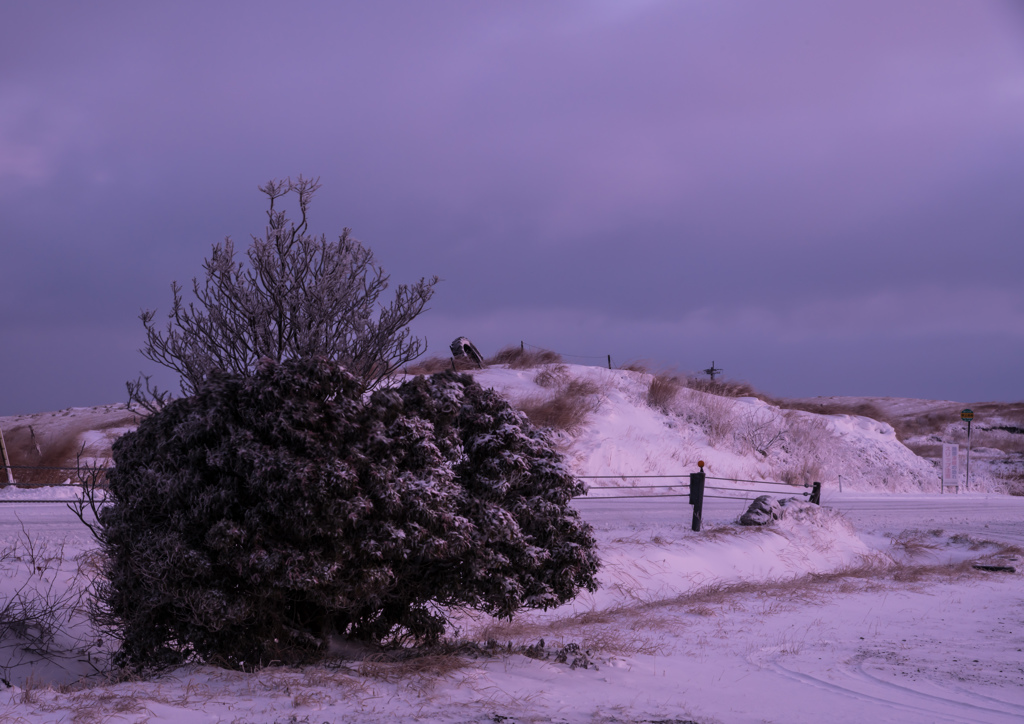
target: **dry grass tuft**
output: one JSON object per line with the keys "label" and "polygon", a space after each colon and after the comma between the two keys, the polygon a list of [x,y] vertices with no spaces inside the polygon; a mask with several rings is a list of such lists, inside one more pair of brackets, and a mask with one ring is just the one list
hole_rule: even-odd
{"label": "dry grass tuft", "polygon": [[537,396],[524,398],[518,401],[517,407],[523,411],[534,425],[547,428],[561,430],[572,433],[579,429],[584,423],[587,416],[599,407],[601,389],[594,383],[588,380],[573,379],[566,381],[555,389],[550,396]]}
{"label": "dry grass tuft", "polygon": [[898,535],[890,538],[891,546],[895,549],[901,550],[909,556],[919,555],[926,552],[936,550],[939,546],[934,540],[935,536],[929,536],[933,539],[929,540],[928,534],[922,531],[916,530],[905,530]]}
{"label": "dry grass tuft", "polygon": [[541,387],[548,389],[557,388],[567,383],[568,379],[568,372],[566,366],[561,364],[547,366],[534,377],[534,383]]}
{"label": "dry grass tuft", "polygon": [[750,384],[745,382],[725,379],[717,380],[690,377],[686,381],[686,387],[701,392],[722,397],[754,397],[771,403],[772,399],[756,391]]}
{"label": "dry grass tuft", "polygon": [[798,486],[822,480],[822,466],[815,460],[804,459],[793,464],[782,470],[778,475],[780,481],[791,485]]}
{"label": "dry grass tuft", "polygon": [[640,373],[650,373],[650,369],[648,364],[642,361],[631,361],[618,368],[622,370]]}
{"label": "dry grass tuft", "polygon": [[504,364],[514,369],[521,369],[537,367],[550,364],[557,364],[563,361],[561,355],[550,350],[518,348],[513,346],[508,346],[501,350],[492,357],[485,360],[485,364],[491,365],[498,364]]}
{"label": "dry grass tuft", "polygon": [[369,656],[361,662],[357,672],[362,676],[389,682],[413,677],[436,680],[447,677],[453,673],[470,665],[468,659],[452,653],[425,653],[421,655],[412,655],[405,658],[395,659],[394,654],[382,653]]}
{"label": "dry grass tuft", "polygon": [[724,442],[732,437],[735,429],[736,421],[731,402],[722,397],[709,394],[697,395],[692,401],[688,413],[689,419],[703,430],[712,446],[716,446]]}
{"label": "dry grass tuft", "polygon": [[431,375],[448,370],[463,371],[471,371],[479,369],[476,364],[466,358],[438,357],[432,357],[426,359],[417,361],[405,367],[403,371],[409,375]]}
{"label": "dry grass tuft", "polygon": [[107,691],[89,691],[73,696],[73,703],[75,712],[71,721],[75,724],[88,724],[106,722],[112,719],[120,719],[123,715],[143,713],[147,709],[139,699],[132,695],[125,695]]}
{"label": "dry grass tuft", "polygon": [[666,372],[654,374],[649,385],[647,395],[647,404],[651,407],[667,413],[679,390],[683,386],[683,382],[677,375]]}
{"label": "dry grass tuft", "polygon": [[1012,496],[1024,497],[1024,474],[1017,473],[1005,476],[1002,480],[1006,493]]}

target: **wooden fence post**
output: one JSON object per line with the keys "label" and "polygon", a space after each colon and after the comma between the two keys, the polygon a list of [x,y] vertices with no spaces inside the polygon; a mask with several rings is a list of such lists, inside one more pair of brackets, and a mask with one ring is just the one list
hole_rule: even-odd
{"label": "wooden fence post", "polygon": [[703,501],[705,484],[704,461],[700,460],[698,464],[700,468],[699,472],[690,474],[689,493],[689,502],[693,506],[692,529],[695,533],[701,531]]}

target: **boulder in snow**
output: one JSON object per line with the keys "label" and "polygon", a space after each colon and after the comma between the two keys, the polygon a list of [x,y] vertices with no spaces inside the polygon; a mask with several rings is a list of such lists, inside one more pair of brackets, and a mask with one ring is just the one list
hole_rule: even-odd
{"label": "boulder in snow", "polygon": [[769,525],[781,517],[781,507],[779,501],[769,495],[763,495],[756,498],[751,504],[748,509],[740,518],[739,523],[745,526],[762,526]]}

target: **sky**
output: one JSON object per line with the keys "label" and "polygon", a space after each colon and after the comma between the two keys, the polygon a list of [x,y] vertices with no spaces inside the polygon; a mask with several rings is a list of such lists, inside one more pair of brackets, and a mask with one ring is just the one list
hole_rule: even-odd
{"label": "sky", "polygon": [[975,401],[1024,399],[1024,243],[1024,8],[996,0],[779,0],[467,2],[4,3],[0,25],[0,416],[124,401],[124,382],[143,372],[174,388],[175,377],[142,357],[141,309],[167,313],[174,279],[188,286],[215,244],[230,236],[242,249],[265,228],[265,199],[256,187],[272,179],[318,176],[322,185],[310,209],[310,230],[334,238],[347,226],[398,284],[437,274],[442,279],[427,311],[412,326],[438,356],[460,335],[472,339],[485,355],[521,342],[558,351],[570,362],[620,365],[640,359],[653,367],[695,372],[711,364],[769,394],[897,396]]}

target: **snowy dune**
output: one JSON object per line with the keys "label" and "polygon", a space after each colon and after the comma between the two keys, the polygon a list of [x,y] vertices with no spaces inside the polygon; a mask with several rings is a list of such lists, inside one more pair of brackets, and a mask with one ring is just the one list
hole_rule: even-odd
{"label": "snowy dune", "polygon": [[[786,413],[760,400],[719,398],[683,388],[660,410],[646,404],[650,376],[637,372],[566,366],[544,377],[552,370],[489,368],[474,376],[519,404],[543,402],[571,380],[591,381],[583,423],[558,438],[578,475],[687,474],[703,459],[709,475],[727,480],[822,480],[824,505],[795,504],[788,515],[769,528],[743,528],[734,522],[754,493],[707,501],[703,532],[692,532],[686,497],[613,500],[597,489],[573,504],[594,527],[603,563],[598,591],[551,611],[526,613],[509,622],[460,611],[457,637],[481,646],[413,661],[339,660],[327,666],[242,673],[207,667],[185,667],[155,679],[108,684],[78,679],[90,669],[79,654],[50,666],[23,664],[0,671],[14,686],[0,689],[0,721],[250,722],[541,722],[819,722],[1016,722],[1024,717],[1024,575],[978,571],[972,561],[1008,561],[1024,543],[1024,499],[996,494],[1001,478],[982,465],[972,495],[938,495],[937,466],[903,446],[891,424],[851,414]],[[0,597],[26,581],[30,538],[37,551],[61,551],[31,585],[67,584],[87,564],[92,546],[87,531],[61,504],[11,503],[0,507],[0,546],[11,553],[3,562]],[[102,459],[107,435],[87,430],[74,418],[89,416],[91,425],[117,410],[93,409],[52,415],[93,445],[89,455]],[[791,433],[760,452],[750,428],[775,421]],[[68,490],[4,491],[8,497],[65,495]],[[627,487],[644,483],[628,477],[617,482]],[[5,433],[15,420],[0,418]]]}
{"label": "snowy dune", "polygon": [[[590,380],[597,390],[585,427],[565,441],[568,458],[578,476],[695,473],[697,460],[705,460],[708,475],[724,478],[821,482],[851,491],[939,492],[939,461],[920,457],[898,440],[893,425],[860,415],[826,414],[782,409],[752,397],[725,398],[682,387],[663,411],[645,403],[652,376],[643,372],[560,365],[569,379]],[[473,375],[482,385],[493,387],[514,402],[556,394],[536,381],[542,370],[489,368]],[[762,454],[753,447],[759,428],[774,426],[791,433]],[[996,491],[1000,482],[982,460],[972,471],[972,483],[978,491]],[[915,401],[924,411],[933,412],[930,401]],[[910,415],[910,400],[899,406],[902,414]],[[850,409],[857,405],[851,398],[845,398]]]}

